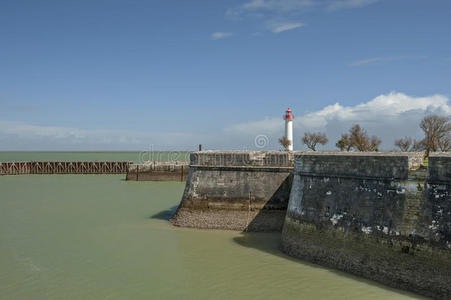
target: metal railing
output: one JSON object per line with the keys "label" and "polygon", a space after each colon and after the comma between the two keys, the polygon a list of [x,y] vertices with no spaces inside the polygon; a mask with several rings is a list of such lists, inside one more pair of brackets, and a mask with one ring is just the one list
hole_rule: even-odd
{"label": "metal railing", "polygon": [[123,174],[127,173],[128,168],[131,162],[120,161],[110,162],[95,162],[92,161],[88,162],[0,162],[0,175],[10,175],[33,174]]}

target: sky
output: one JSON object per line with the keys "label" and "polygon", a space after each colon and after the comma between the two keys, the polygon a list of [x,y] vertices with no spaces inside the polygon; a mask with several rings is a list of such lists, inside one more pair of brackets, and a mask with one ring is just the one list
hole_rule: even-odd
{"label": "sky", "polygon": [[0,0],[0,151],[17,150],[158,150],[196,150],[199,143],[206,149],[268,150],[281,148],[277,141],[284,133],[283,113],[289,106],[294,114],[294,149],[306,149],[300,141],[305,131],[326,132],[330,142],[322,149],[335,149],[335,141],[354,124],[360,124],[371,135],[379,135],[384,150],[394,149],[393,140],[404,136],[423,137],[418,124],[424,116],[434,113],[451,117],[451,0],[280,0],[174,1],[92,0],[86,1]]}

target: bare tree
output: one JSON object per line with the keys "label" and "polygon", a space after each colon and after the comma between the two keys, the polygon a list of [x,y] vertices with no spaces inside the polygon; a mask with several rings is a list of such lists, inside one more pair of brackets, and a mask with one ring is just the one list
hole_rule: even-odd
{"label": "bare tree", "polygon": [[352,149],[352,145],[350,140],[350,136],[347,134],[342,134],[341,139],[336,143],[336,147],[340,149],[340,151],[349,151]]}
{"label": "bare tree", "polygon": [[357,125],[352,126],[349,132],[350,132],[350,140],[352,145],[356,150],[361,151],[368,151],[368,148],[370,148],[370,140],[367,133],[364,129],[361,128],[359,124],[355,124]]}
{"label": "bare tree", "polygon": [[328,139],[325,133],[317,132],[318,133],[305,132],[302,141],[308,148],[316,152],[316,148],[318,144],[325,145],[328,141]]}
{"label": "bare tree", "polygon": [[438,144],[440,152],[441,151],[451,151],[451,132],[444,137],[440,140]]}
{"label": "bare tree", "polygon": [[285,137],[279,138],[279,143],[283,146],[285,150],[288,150],[288,147],[291,145],[291,141],[284,136]]}
{"label": "bare tree", "polygon": [[451,125],[450,121],[448,117],[443,117],[436,115],[426,116],[420,123],[420,127],[423,131],[425,135],[423,142],[426,150],[426,156],[429,156],[429,153],[440,150],[443,151],[447,151],[451,150],[450,145],[449,137],[451,133]]}
{"label": "bare tree", "polygon": [[395,140],[394,145],[398,147],[400,150],[405,152],[413,150],[412,149],[414,144],[412,138],[406,136],[406,137]]}
{"label": "bare tree", "polygon": [[369,137],[366,130],[362,129],[358,123],[349,129],[349,134],[342,134],[342,138],[337,142],[336,146],[342,150],[346,150],[349,151],[353,149],[357,151],[379,151],[379,147],[381,143],[381,139],[376,136]]}
{"label": "bare tree", "polygon": [[367,147],[365,151],[379,151],[379,147],[382,142],[381,139],[376,136],[372,136],[369,140],[369,142]]}
{"label": "bare tree", "polygon": [[426,149],[425,145],[424,140],[417,140],[415,139],[413,140],[412,151],[422,151],[426,150]]}

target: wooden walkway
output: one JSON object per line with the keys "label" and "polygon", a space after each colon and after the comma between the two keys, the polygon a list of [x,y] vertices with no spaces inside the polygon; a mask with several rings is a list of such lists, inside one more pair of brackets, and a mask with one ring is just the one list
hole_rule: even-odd
{"label": "wooden walkway", "polygon": [[123,174],[127,173],[129,165],[133,162],[117,161],[115,162],[0,162],[0,175],[10,175],[33,174]]}

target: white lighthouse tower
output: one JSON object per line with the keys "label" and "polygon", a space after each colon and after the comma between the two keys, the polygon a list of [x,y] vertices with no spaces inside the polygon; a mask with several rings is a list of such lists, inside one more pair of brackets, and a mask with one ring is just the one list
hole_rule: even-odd
{"label": "white lighthouse tower", "polygon": [[286,139],[290,141],[290,144],[287,149],[289,151],[293,151],[293,117],[292,112],[290,108],[288,108],[284,117],[285,123],[285,135]]}

